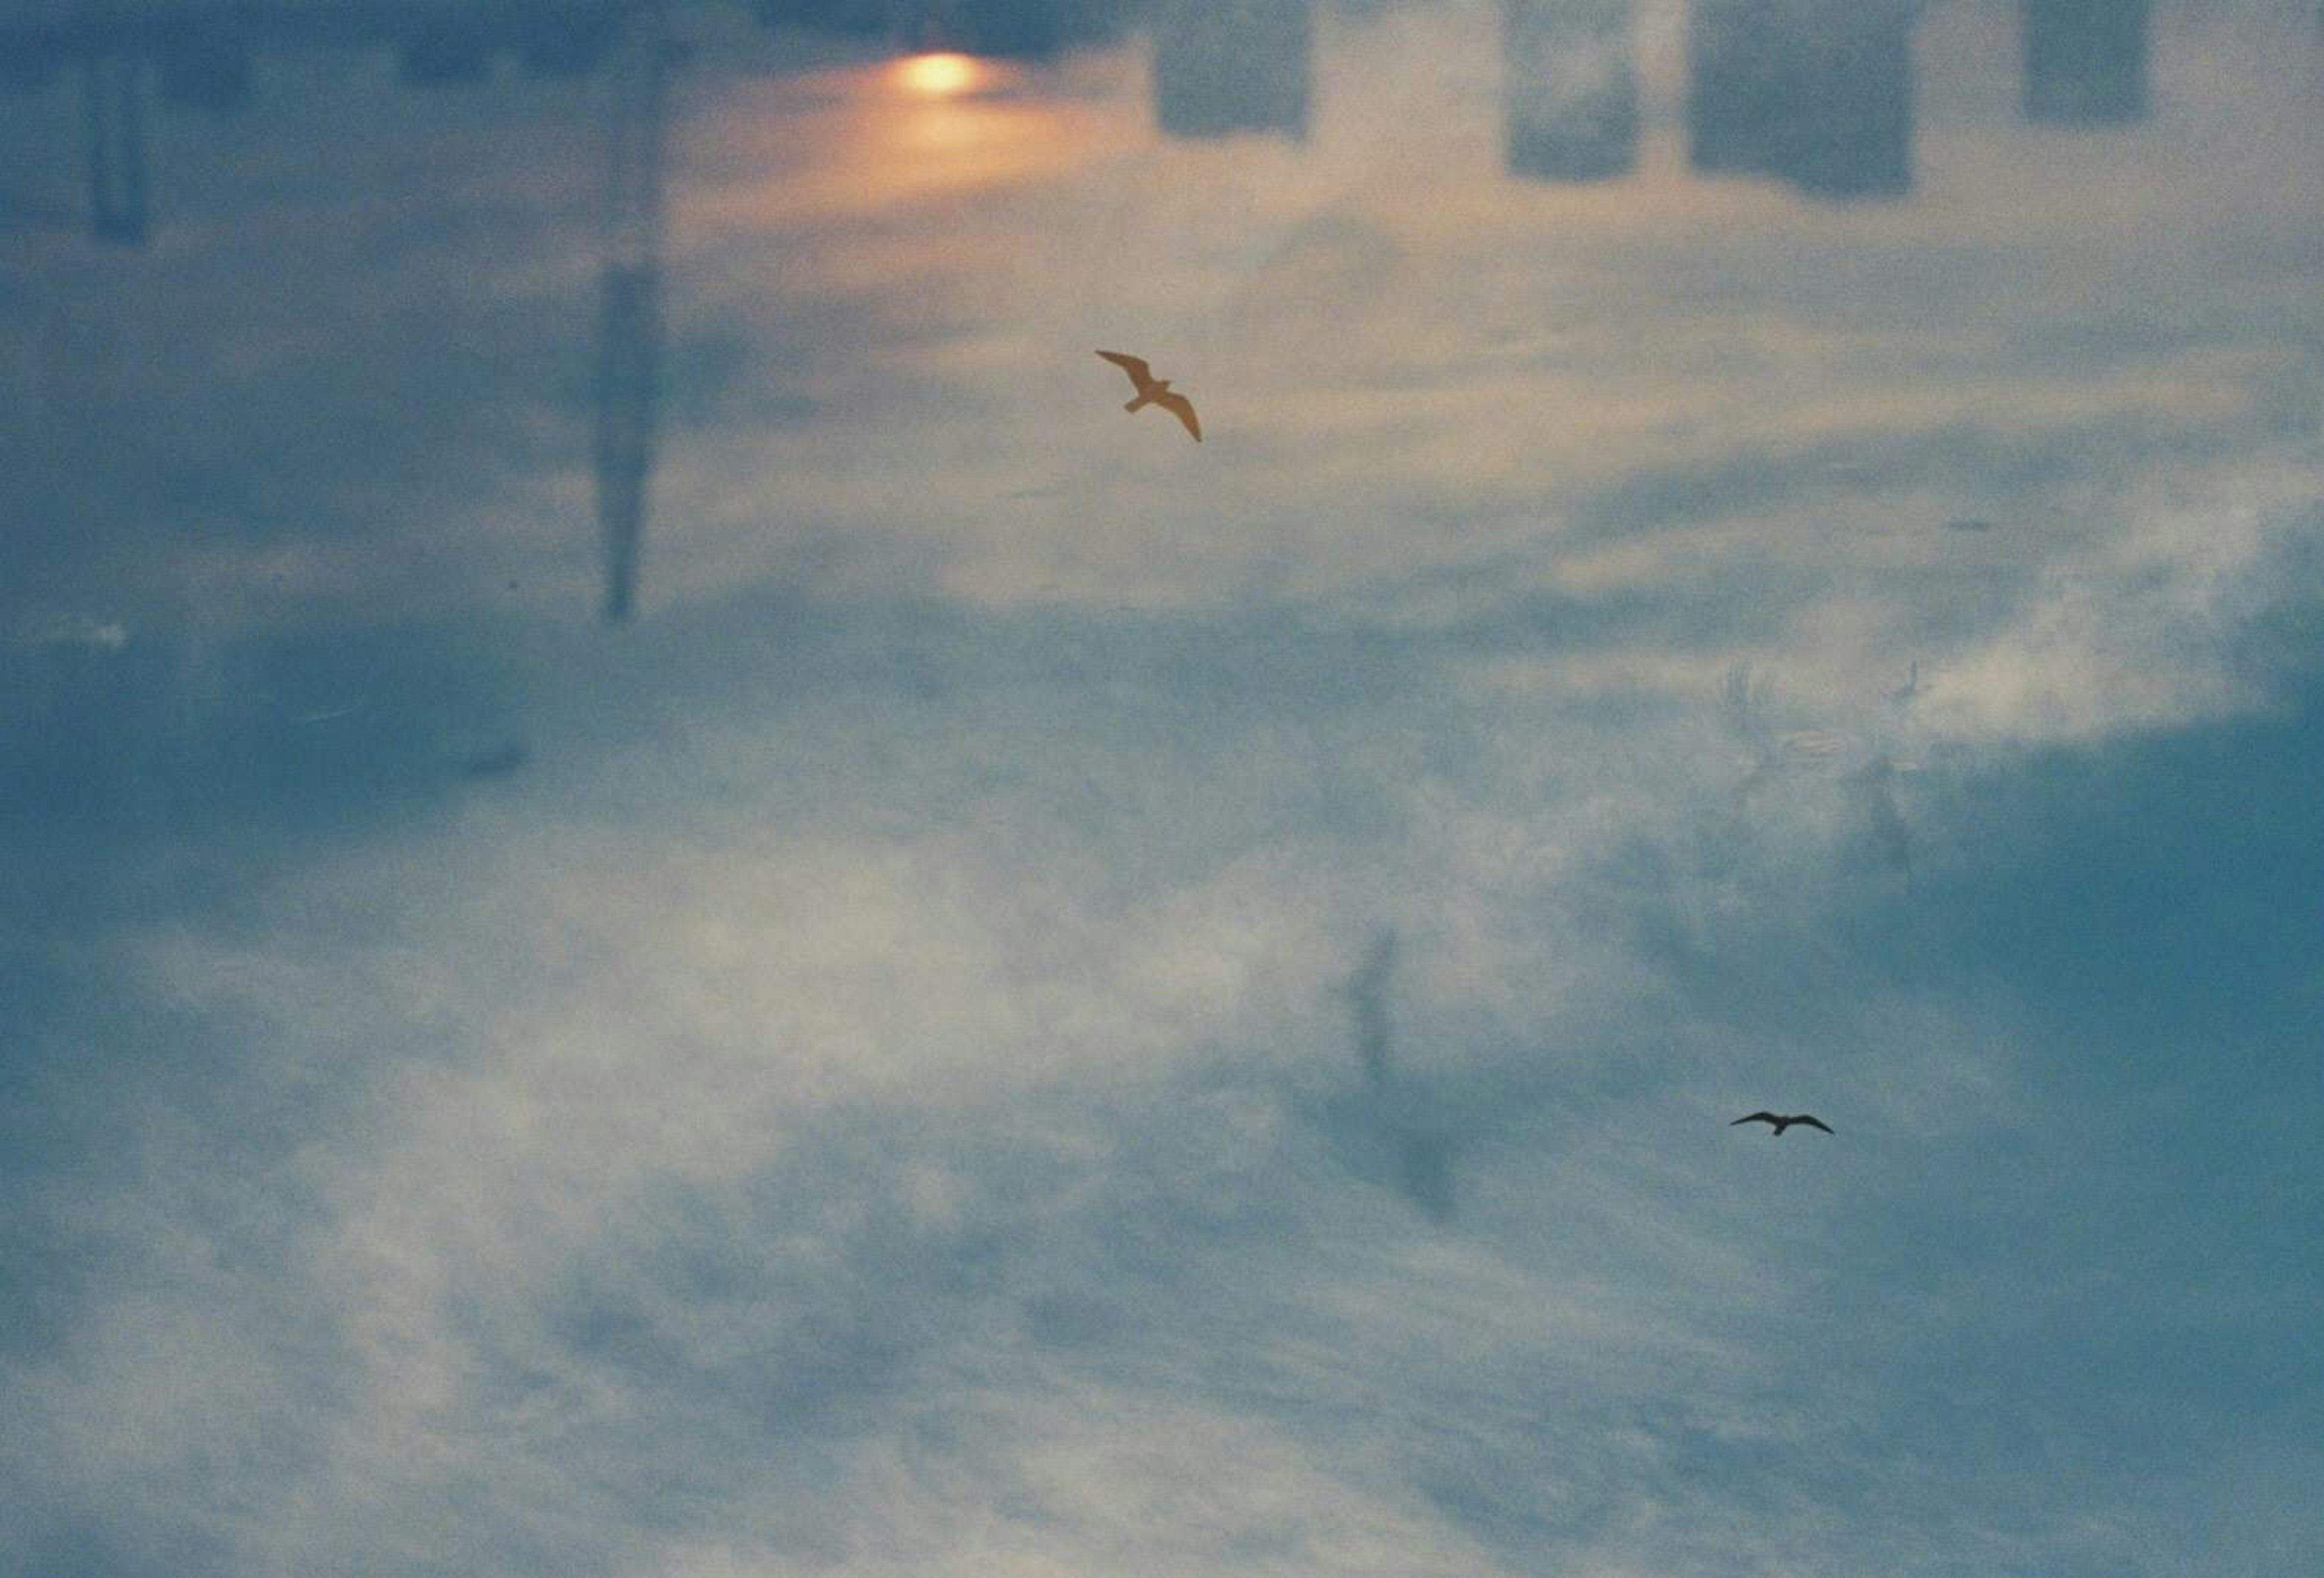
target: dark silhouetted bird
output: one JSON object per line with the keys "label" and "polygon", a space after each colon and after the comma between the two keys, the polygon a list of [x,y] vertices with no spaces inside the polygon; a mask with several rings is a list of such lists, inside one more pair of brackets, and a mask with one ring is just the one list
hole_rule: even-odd
{"label": "dark silhouetted bird", "polygon": [[1771,1134],[1779,1136],[1790,1126],[1796,1124],[1809,1126],[1829,1133],[1834,1132],[1829,1126],[1812,1115],[1803,1114],[1785,1116],[1762,1111],[1732,1121],[1729,1127],[1754,1121],[1764,1121],[1771,1125]]}
{"label": "dark silhouetted bird", "polygon": [[1176,414],[1196,441],[1201,442],[1201,430],[1194,409],[1188,398],[1172,390],[1169,381],[1153,377],[1149,365],[1140,357],[1101,349],[1094,354],[1125,370],[1136,388],[1136,397],[1125,405],[1124,411],[1133,412],[1148,404],[1157,405]]}

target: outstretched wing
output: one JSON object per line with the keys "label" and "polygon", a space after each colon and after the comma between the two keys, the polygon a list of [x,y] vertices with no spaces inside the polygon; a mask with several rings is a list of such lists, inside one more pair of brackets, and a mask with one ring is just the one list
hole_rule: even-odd
{"label": "outstretched wing", "polygon": [[1201,431],[1194,409],[1187,397],[1172,391],[1156,397],[1154,402],[1173,412],[1179,419],[1197,442],[1201,442]]}
{"label": "outstretched wing", "polygon": [[1794,1120],[1797,1123],[1815,1128],[1827,1133],[1835,1133],[1829,1126],[1812,1115],[1803,1114]]}
{"label": "outstretched wing", "polygon": [[1776,1115],[1767,1112],[1758,1112],[1730,1121],[1729,1127],[1756,1121],[1766,1121],[1771,1124],[1780,1124]]}
{"label": "outstretched wing", "polygon": [[1125,370],[1136,386],[1141,392],[1152,380],[1150,366],[1146,361],[1139,357],[1118,352],[1100,350],[1094,354]]}

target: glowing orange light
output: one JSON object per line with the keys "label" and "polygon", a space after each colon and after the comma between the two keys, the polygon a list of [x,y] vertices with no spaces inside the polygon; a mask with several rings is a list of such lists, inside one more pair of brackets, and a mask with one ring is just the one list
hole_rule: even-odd
{"label": "glowing orange light", "polygon": [[955,96],[975,86],[981,75],[978,63],[971,57],[951,51],[916,55],[899,62],[896,69],[898,78],[909,91],[924,97],[941,97]]}

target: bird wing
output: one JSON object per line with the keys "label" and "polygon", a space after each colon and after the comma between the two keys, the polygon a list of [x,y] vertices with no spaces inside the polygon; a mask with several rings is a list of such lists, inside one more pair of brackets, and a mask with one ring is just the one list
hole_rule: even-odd
{"label": "bird wing", "polygon": [[1815,1128],[1828,1133],[1835,1132],[1829,1126],[1812,1115],[1802,1114],[1794,1121],[1799,1123]]}
{"label": "bird wing", "polygon": [[1775,1124],[1779,1122],[1776,1115],[1767,1112],[1758,1112],[1730,1121],[1729,1127],[1756,1121],[1761,1121]]}
{"label": "bird wing", "polygon": [[1154,402],[1175,413],[1197,442],[1201,442],[1201,430],[1194,406],[1186,397],[1175,392],[1157,396]]}
{"label": "bird wing", "polygon": [[1141,392],[1153,381],[1149,365],[1142,358],[1118,352],[1100,350],[1094,354],[1123,369],[1132,380],[1135,386]]}

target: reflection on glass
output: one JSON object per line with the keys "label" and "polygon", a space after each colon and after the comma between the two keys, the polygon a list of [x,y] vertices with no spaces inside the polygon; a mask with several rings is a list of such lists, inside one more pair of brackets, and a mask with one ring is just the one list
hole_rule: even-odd
{"label": "reflection on glass", "polygon": [[1153,88],[1156,123],[1167,134],[1208,138],[1248,131],[1276,131],[1304,138],[1308,120],[1312,23],[1309,0],[1162,0],[1154,13]]}
{"label": "reflection on glass", "polygon": [[763,26],[793,28],[832,36],[883,41],[895,47],[929,52],[954,51],[980,57],[1043,60],[1072,44],[1111,35],[1118,30],[1131,0],[755,0],[753,13]]}
{"label": "reflection on glass", "polygon": [[512,23],[514,42],[527,72],[537,78],[559,79],[585,77],[597,70],[619,32],[622,18],[611,4],[588,8],[521,13]]}
{"label": "reflection on glass", "polygon": [[788,26],[861,37],[881,37],[892,32],[896,19],[890,0],[756,0],[752,10],[761,24],[770,27]]}
{"label": "reflection on glass", "polygon": [[[588,37],[519,27],[566,0],[117,0],[120,32],[14,56],[12,17],[84,15],[85,0],[0,0],[0,66],[46,92],[0,105],[0,1363],[8,1486],[0,1573],[795,1573],[851,1553],[877,1564],[1109,1573],[1132,1548],[1209,1578],[1312,1570],[1702,1573],[1709,1550],[1796,1551],[1802,1493],[1838,1489],[1803,1564],[1937,1578],[2000,1528],[2027,1573],[2324,1569],[2296,1494],[2324,1374],[2273,1406],[2299,1330],[2275,1274],[2311,1247],[2308,1216],[2251,1211],[2251,1178],[2324,1193],[2313,1043],[2324,469],[2324,147],[2309,0],[2204,0],[2151,21],[2171,128],[2069,149],[2021,115],[2013,4],[1934,7],[1910,116],[1902,12],[1803,0],[1708,0],[1695,129],[1714,177],[1656,169],[1648,96],[1682,14],[1617,1],[1394,0],[1378,24],[1193,0],[1169,19],[1212,125],[1317,122],[1313,147],[1158,132],[1146,42],[1037,69],[982,55],[959,95],[914,93],[897,48],[759,28],[733,0],[668,0],[669,41],[616,33],[583,87]],[[406,92],[394,51],[425,14],[490,15],[491,88]],[[2024,1405],[2006,1433],[1927,1405],[1929,1351],[1968,1354]],[[2198,1427],[2060,1460],[2124,1412],[2120,1368],[2060,1354],[2061,1333],[2141,1360],[2139,1402]],[[1148,355],[1201,405],[1205,443],[1128,400],[1109,346]],[[84,67],[104,59],[96,189],[115,231],[152,205],[151,256],[89,240]],[[1771,1435],[1725,1428],[1838,1376],[1846,1406]],[[1646,178],[1546,192],[1506,172],[1628,160]],[[242,69],[168,15],[235,17],[255,62],[237,120]],[[1725,1125],[1763,1103],[1838,1130],[1776,1143]],[[1839,210],[1797,195],[1904,181],[1932,200]],[[290,14],[356,18],[318,59],[278,29]],[[1295,108],[1252,88],[1271,57]]]}
{"label": "reflection on glass", "polygon": [[167,104],[221,115],[244,108],[254,96],[253,48],[246,35],[230,23],[205,27],[188,18],[171,18],[161,33],[159,51],[161,95]]}
{"label": "reflection on glass", "polygon": [[1067,18],[1064,0],[955,0],[951,5],[938,7],[935,20],[944,43],[981,55],[1038,59],[1056,53],[1067,41]]}
{"label": "reflection on glass", "polygon": [[13,96],[41,93],[54,82],[66,54],[61,42],[51,35],[28,31],[0,31],[0,92]]}
{"label": "reflection on glass", "polygon": [[1595,180],[1628,172],[1635,161],[1637,130],[1637,95],[1629,0],[1504,0],[1506,166],[1512,174],[1554,180]]}
{"label": "reflection on glass", "polygon": [[2044,124],[2103,125],[2136,121],[2146,114],[2148,0],[2024,0],[2023,21],[2024,67],[2024,109],[2027,119]]}
{"label": "reflection on glass", "polygon": [[1843,198],[1903,195],[1911,188],[1914,105],[1911,32],[1915,9],[1904,0],[1874,0],[1861,5],[1822,0],[1695,0],[1689,16],[1690,97],[1688,109],[1691,161],[1701,171],[1774,175],[1812,195]]}
{"label": "reflection on glass", "polygon": [[416,89],[469,85],[489,80],[496,53],[513,52],[530,76],[554,80],[584,77],[597,69],[627,14],[641,7],[638,0],[564,0],[560,4],[475,12],[407,10],[367,5],[204,11],[101,5],[25,14],[0,12],[0,92],[28,96],[44,91],[69,60],[81,66],[91,235],[101,243],[142,246],[151,227],[144,99],[155,85],[164,105],[220,115],[240,113],[256,100],[256,59],[262,51],[337,46],[392,48],[401,82]]}
{"label": "reflection on glass", "polygon": [[473,17],[450,13],[428,17],[402,39],[398,53],[400,76],[406,86],[428,88],[469,85],[485,80],[491,72],[491,39],[484,26]]}

